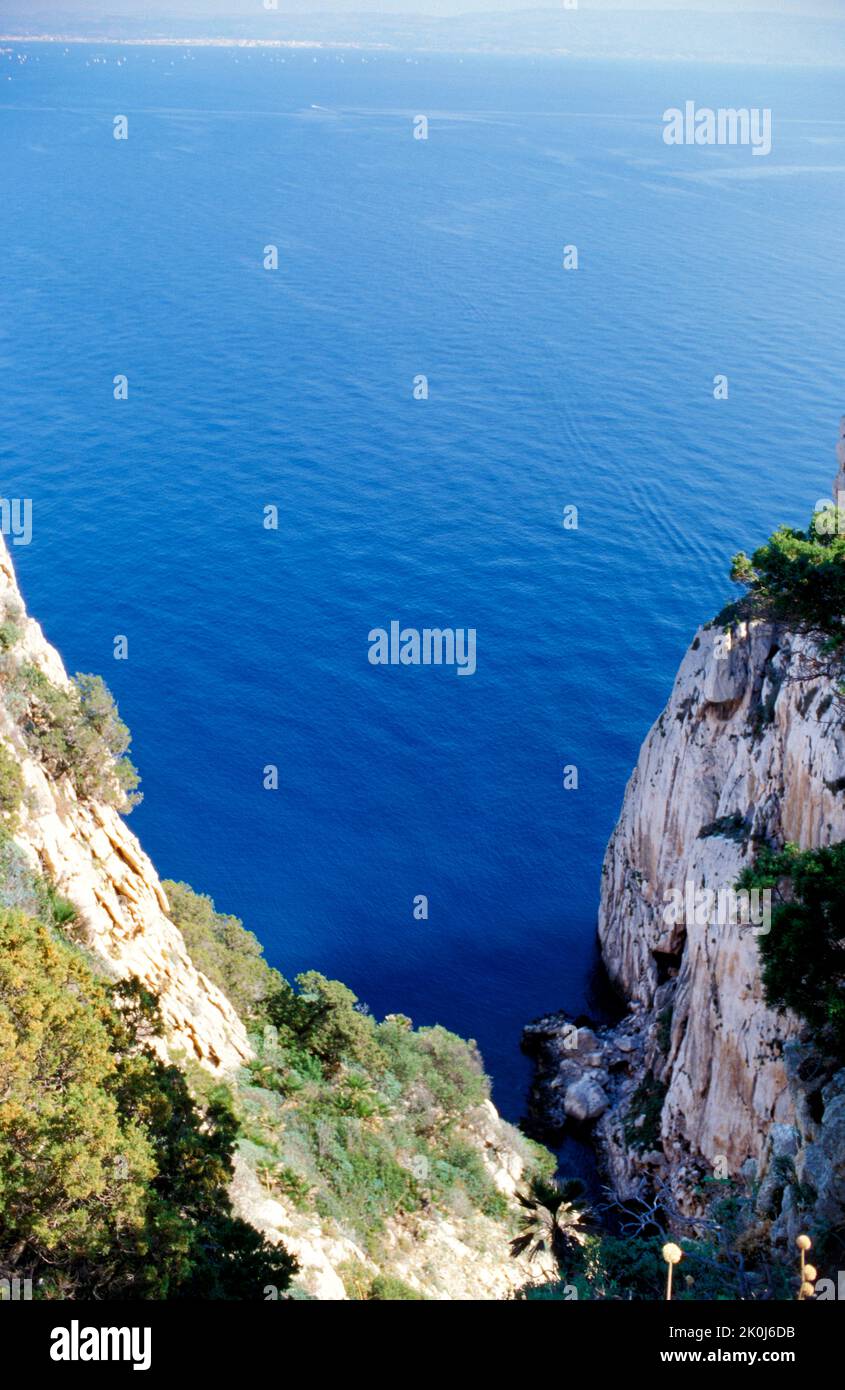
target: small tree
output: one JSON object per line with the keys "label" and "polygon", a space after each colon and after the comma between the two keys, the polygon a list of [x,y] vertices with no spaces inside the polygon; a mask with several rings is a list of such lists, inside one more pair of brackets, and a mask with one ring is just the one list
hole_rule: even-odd
{"label": "small tree", "polygon": [[[131,741],[129,729],[121,719],[114,699],[100,675],[77,673],[73,681],[77,697],[82,726],[80,743],[89,745],[93,755],[92,780],[104,800],[116,799],[122,810],[130,810],[143,799],[137,791],[140,779],[134,766],[127,756]],[[112,777],[117,784],[118,791],[115,799],[111,794],[110,781]],[[105,748],[108,758],[104,767],[101,757],[101,745]],[[95,735],[96,743],[85,738],[86,733]]]}
{"label": "small tree", "polygon": [[82,963],[38,922],[18,912],[0,913],[0,1259],[34,1273],[44,1262],[52,1270],[66,1269],[80,1261],[100,1262],[104,1270],[114,1245],[137,1236],[143,1226],[146,1186],[155,1170],[151,1147],[132,1118],[124,1120],[110,1091],[117,1064],[110,1050],[105,994]]}
{"label": "small tree", "polygon": [[840,522],[845,520],[845,513],[834,508],[815,513],[806,532],[782,525],[750,558],[742,551],[733,557],[731,578],[748,589],[754,611],[788,620],[807,629],[823,633],[838,647],[845,639],[845,535]]}
{"label": "small tree", "polygon": [[166,880],[163,885],[170,907],[170,916],[182,933],[190,956],[197,968],[222,989],[240,1015],[250,1021],[260,1014],[263,1000],[285,984],[283,978],[266,963],[261,944],[252,932],[247,931],[238,918],[217,911],[211,897],[197,893],[185,883]]}
{"label": "small tree", "polygon": [[387,1060],[378,1043],[373,1019],[359,1010],[356,995],[339,981],[328,979],[318,972],[310,971],[297,976],[298,994],[283,980],[276,992],[267,999],[265,1007],[269,1020],[282,1034],[286,1032],[321,1061],[329,1075],[337,1071],[343,1062],[355,1062],[376,1074],[385,1070]]}
{"label": "small tree", "polygon": [[768,889],[776,896],[770,932],[758,938],[763,967],[762,976],[767,1003],[780,1011],[791,1010],[817,1029],[840,1056],[845,1056],[845,841],[832,846],[802,852],[792,844],[777,852],[764,848],[753,867],[743,872],[738,887]]}
{"label": "small tree", "polygon": [[512,1256],[517,1257],[527,1252],[529,1260],[543,1253],[549,1253],[560,1268],[579,1251],[588,1228],[584,1185],[579,1179],[570,1179],[559,1183],[538,1179],[534,1180],[527,1192],[516,1192],[517,1200],[525,1212],[521,1219],[521,1232],[509,1243]]}
{"label": "small tree", "polygon": [[20,668],[11,691],[10,708],[19,720],[27,744],[52,777],[69,776],[80,798],[101,800],[127,813],[140,802],[138,772],[126,755],[131,740],[127,727],[120,719],[114,700],[100,677],[78,674],[66,689],[55,686],[40,669],[30,664]]}
{"label": "small tree", "polygon": [[0,825],[8,834],[13,834],[17,828],[19,811],[25,788],[23,776],[17,759],[11,750],[4,744],[0,742]]}

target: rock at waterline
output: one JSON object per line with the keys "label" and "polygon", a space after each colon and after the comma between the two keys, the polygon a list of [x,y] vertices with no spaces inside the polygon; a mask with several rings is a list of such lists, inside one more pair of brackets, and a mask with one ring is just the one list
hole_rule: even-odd
{"label": "rock at waterline", "polygon": [[567,1117],[580,1122],[592,1121],[602,1115],[608,1106],[608,1099],[600,1084],[592,1078],[585,1076],[567,1088],[564,1098],[564,1109]]}

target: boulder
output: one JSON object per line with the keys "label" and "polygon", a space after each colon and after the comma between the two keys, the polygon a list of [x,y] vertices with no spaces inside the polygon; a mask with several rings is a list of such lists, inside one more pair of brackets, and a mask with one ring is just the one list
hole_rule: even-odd
{"label": "boulder", "polygon": [[564,1109],[567,1117],[580,1122],[592,1121],[600,1117],[608,1107],[608,1099],[602,1087],[591,1077],[585,1076],[567,1088],[564,1099]]}

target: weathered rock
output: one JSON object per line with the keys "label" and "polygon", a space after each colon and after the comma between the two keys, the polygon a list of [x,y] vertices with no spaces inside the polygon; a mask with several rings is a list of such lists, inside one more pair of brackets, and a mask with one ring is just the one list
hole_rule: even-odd
{"label": "weathered rock", "polygon": [[567,1116],[579,1122],[595,1121],[608,1107],[608,1098],[600,1085],[590,1077],[586,1076],[567,1087],[564,1099],[564,1109]]}
{"label": "weathered rock", "polygon": [[[775,1135],[764,1153],[758,1173],[761,1182],[758,1198],[758,1211],[768,1197],[768,1213],[779,1216],[774,1225],[774,1235],[792,1248],[796,1236],[812,1221],[817,1227],[834,1229],[845,1224],[845,1068],[835,1069],[834,1062],[820,1059],[810,1044],[792,1043],[789,1050],[788,1081],[796,1118],[791,1141]],[[780,1211],[778,1215],[778,1178],[780,1182]]]}
{"label": "weathered rock", "polygon": [[794,1125],[776,1124],[771,1126],[756,1176],[760,1182],[756,1203],[756,1211],[761,1218],[778,1215],[784,1192],[794,1171],[794,1162],[799,1146],[799,1132]]}

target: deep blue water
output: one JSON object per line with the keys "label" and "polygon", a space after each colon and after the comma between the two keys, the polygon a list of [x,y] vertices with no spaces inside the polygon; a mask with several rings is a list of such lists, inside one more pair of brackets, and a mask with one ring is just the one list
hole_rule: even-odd
{"label": "deep blue water", "polygon": [[[505,1113],[520,1115],[528,1069],[517,1048],[523,1024],[547,1009],[583,1009],[590,975],[601,856],[642,738],[662,705],[691,632],[729,597],[728,558],[785,520],[801,525],[834,474],[832,445],[843,408],[841,239],[845,137],[839,73],[553,62],[320,54],[37,46],[0,58],[2,495],[34,499],[33,544],[13,548],[27,601],[71,669],[103,672],[132,730],[146,798],[131,821],[163,875],[183,878],[244,919],[285,974],[313,967],[344,980],[380,1015],[395,1009],[479,1039]],[[743,149],[666,149],[661,112],[684,102],[773,108],[775,147],[768,160]],[[367,632],[395,617],[410,626],[476,627],[478,672],[369,666]],[[563,244],[578,244],[581,269],[560,269]],[[261,269],[264,244],[279,244],[279,273]],[[729,374],[730,401],[712,400],[715,373]],[[130,400],[112,400],[112,376],[129,375]],[[112,140],[113,115],[129,115],[130,140]],[[412,116],[430,117],[429,141],[411,139]],[[430,377],[429,401],[411,399],[414,374]],[[130,661],[112,660],[114,634],[129,636]],[[429,895],[429,921],[412,919],[414,895]],[[578,765],[579,790],[563,790],[562,765]],[[280,790],[263,790],[262,769],[278,764]],[[278,532],[261,528],[265,505],[279,506]],[[562,510],[578,505],[580,530],[563,531]]]}

